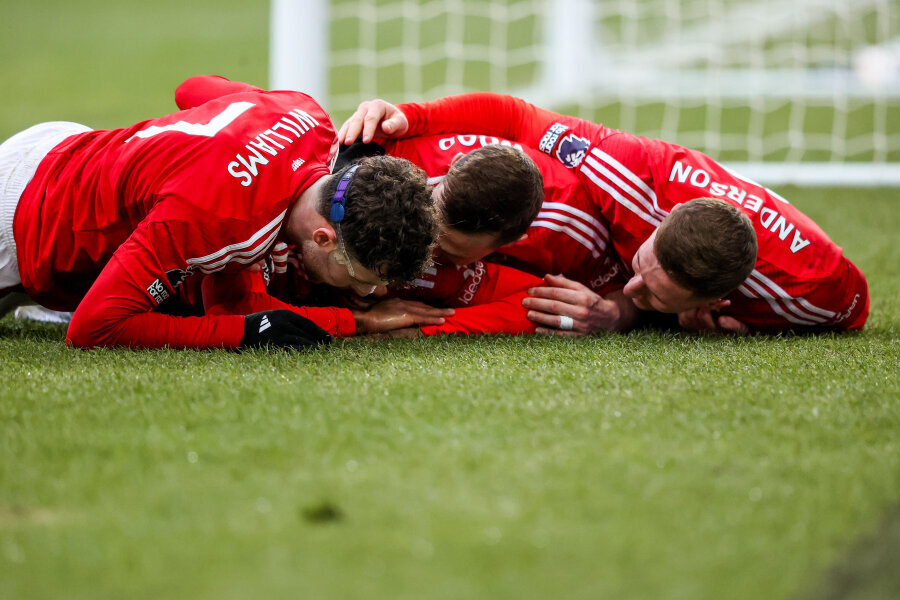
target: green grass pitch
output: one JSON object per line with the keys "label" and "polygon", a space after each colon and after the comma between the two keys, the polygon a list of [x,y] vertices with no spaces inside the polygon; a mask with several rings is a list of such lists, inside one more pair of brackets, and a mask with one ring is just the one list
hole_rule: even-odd
{"label": "green grass pitch", "polygon": [[[0,330],[0,599],[477,598],[879,600],[900,597],[900,335],[899,190],[786,189],[778,190],[818,222],[869,277],[873,305],[867,330],[857,335],[736,339],[646,331],[580,340],[521,338],[346,341],[314,353],[69,350],[63,345],[64,328],[3,319]],[[172,110],[172,89],[187,75],[212,71],[265,86],[267,2],[37,1],[6,6],[0,28],[0,138],[40,120],[71,119],[97,127],[113,127]]]}

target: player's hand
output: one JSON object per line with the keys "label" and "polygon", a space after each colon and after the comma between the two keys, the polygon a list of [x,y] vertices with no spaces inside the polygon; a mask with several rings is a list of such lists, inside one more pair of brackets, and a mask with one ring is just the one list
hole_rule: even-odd
{"label": "player's hand", "polygon": [[442,325],[447,317],[452,316],[455,310],[445,308],[436,308],[420,302],[394,298],[377,303],[366,311],[356,310],[351,311],[356,319],[357,331],[360,334],[378,333],[416,326]]}
{"label": "player's hand", "polygon": [[681,327],[687,330],[706,332],[727,333],[731,334],[744,335],[749,334],[749,327],[742,322],[730,316],[724,315],[716,315],[709,308],[701,307],[678,313],[678,320]]}
{"label": "player's hand", "polygon": [[359,138],[364,143],[370,143],[374,137],[394,138],[403,136],[408,131],[409,125],[407,117],[394,105],[380,99],[377,99],[361,103],[356,111],[341,127],[338,133],[338,139],[340,143],[350,145]]}
{"label": "player's hand", "polygon": [[604,298],[581,283],[556,275],[548,275],[544,278],[546,286],[532,288],[528,290],[529,296],[522,301],[523,306],[529,310],[527,317],[539,325],[535,333],[565,336],[582,336],[601,331],[623,331],[632,327],[638,314],[632,303],[619,292],[615,292]]}
{"label": "player's hand", "polygon": [[327,332],[311,321],[291,311],[283,309],[277,309],[250,314],[245,316],[244,334],[240,347],[245,348],[275,347],[297,349],[307,348],[327,344],[331,341],[331,337]]}

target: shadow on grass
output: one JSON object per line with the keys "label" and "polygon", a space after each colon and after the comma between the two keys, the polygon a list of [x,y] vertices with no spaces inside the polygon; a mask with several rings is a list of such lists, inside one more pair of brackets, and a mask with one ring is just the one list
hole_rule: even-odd
{"label": "shadow on grass", "polygon": [[883,516],[875,531],[857,541],[840,561],[827,570],[821,581],[808,593],[798,596],[798,600],[883,600],[900,598],[900,534],[900,501]]}

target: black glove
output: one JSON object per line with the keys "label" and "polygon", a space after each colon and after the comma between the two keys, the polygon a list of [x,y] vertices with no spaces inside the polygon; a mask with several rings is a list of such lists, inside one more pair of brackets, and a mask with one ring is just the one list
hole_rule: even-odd
{"label": "black glove", "polygon": [[295,313],[285,309],[279,309],[255,313],[245,316],[244,336],[240,348],[277,347],[299,349],[329,344],[332,338],[328,333],[313,322]]}
{"label": "black glove", "polygon": [[374,142],[363,143],[359,140],[348,146],[342,144],[339,148],[339,153],[332,173],[337,173],[347,165],[362,158],[372,156],[381,156],[385,154],[385,148]]}

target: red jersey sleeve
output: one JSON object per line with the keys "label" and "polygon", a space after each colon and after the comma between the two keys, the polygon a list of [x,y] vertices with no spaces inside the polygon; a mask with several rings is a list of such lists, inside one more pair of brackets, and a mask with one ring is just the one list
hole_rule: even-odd
{"label": "red jersey sleeve", "polygon": [[400,297],[454,307],[457,311],[440,326],[429,326],[421,328],[425,335],[458,334],[533,334],[537,325],[527,319],[527,311],[521,303],[530,287],[544,284],[540,278],[504,266],[477,261],[470,265],[462,266],[448,265],[433,267],[415,281],[415,287],[402,291]]}
{"label": "red jersey sleeve", "polygon": [[515,97],[493,93],[480,92],[453,96],[423,103],[408,103],[397,105],[408,119],[410,128],[407,135],[426,135],[461,131],[498,136],[536,146],[547,128],[560,119],[560,115],[535,106]]}
{"label": "red jersey sleeve", "polygon": [[249,314],[266,310],[283,309],[289,310],[312,321],[333,336],[344,337],[353,336],[356,332],[355,320],[350,310],[336,307],[300,307],[279,300],[268,294],[265,279],[261,270],[249,269],[235,273],[217,273],[204,277],[202,287],[204,309],[207,315],[238,314]]}
{"label": "red jersey sleeve", "polygon": [[209,75],[193,76],[178,86],[175,93],[175,101],[180,110],[184,110],[196,107],[216,98],[240,92],[262,92],[262,89],[242,82],[232,81],[220,76]]}
{"label": "red jersey sleeve", "polygon": [[177,317],[151,312],[158,303],[154,298],[168,297],[172,288],[156,279],[149,290],[141,284],[146,278],[134,272],[135,261],[129,261],[131,253],[142,254],[147,263],[157,262],[152,253],[136,239],[128,242],[108,262],[74,313],[67,332],[67,343],[75,347],[120,346],[147,348],[171,347],[176,348],[210,348],[214,347],[237,348],[243,339],[244,317],[240,315],[193,317]]}

